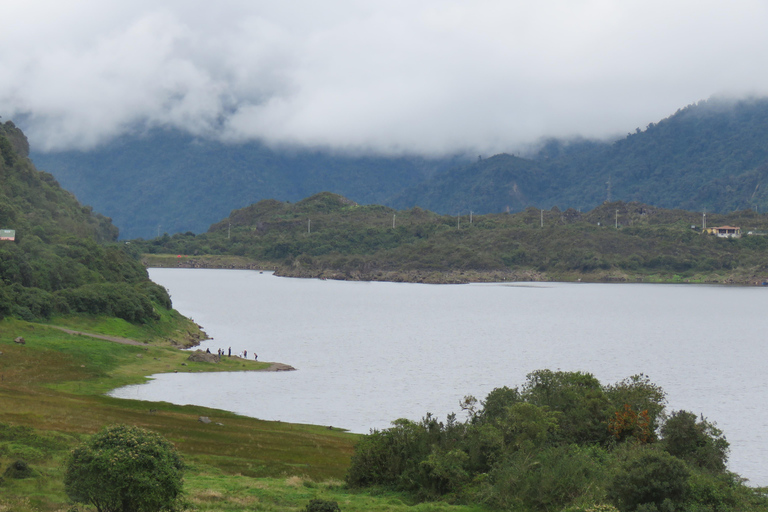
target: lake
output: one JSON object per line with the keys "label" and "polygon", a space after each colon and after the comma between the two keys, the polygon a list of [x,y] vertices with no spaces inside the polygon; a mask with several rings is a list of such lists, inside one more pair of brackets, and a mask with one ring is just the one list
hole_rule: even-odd
{"label": "lake", "polygon": [[441,418],[459,410],[459,401],[468,393],[482,400],[494,387],[523,385],[526,374],[537,369],[590,372],[606,385],[643,372],[668,393],[668,411],[683,409],[703,415],[724,431],[731,446],[730,469],[749,479],[751,485],[768,485],[768,427],[766,351],[768,288],[689,285],[553,283],[512,283],[441,285],[280,278],[266,272],[240,270],[150,269],[150,277],[170,291],[175,308],[202,325],[211,337],[199,347],[258,354],[259,360],[285,363],[298,368],[293,372],[162,374],[149,383],[112,391],[118,397],[208,406],[268,420],[329,425],[363,433],[388,427],[392,420],[402,417],[418,420],[429,411]]}

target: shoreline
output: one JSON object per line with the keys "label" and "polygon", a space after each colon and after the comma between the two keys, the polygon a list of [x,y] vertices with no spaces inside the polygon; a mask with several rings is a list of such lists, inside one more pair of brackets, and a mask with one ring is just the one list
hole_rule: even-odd
{"label": "shoreline", "polygon": [[687,276],[663,272],[652,274],[630,273],[618,270],[612,270],[589,273],[570,272],[554,273],[541,272],[532,269],[510,270],[503,269],[495,270],[397,270],[345,271],[330,269],[320,269],[297,266],[286,267],[240,257],[216,256],[177,256],[144,254],[141,262],[148,268],[227,269],[272,272],[279,277],[375,282],[392,282],[438,284],[496,283],[523,282],[606,283],[687,284],[706,284],[744,286],[765,286],[768,278],[746,269],[724,275],[714,274],[694,274]]}
{"label": "shoreline", "polygon": [[[66,327],[47,324],[43,324],[47,327],[53,328],[74,336],[83,336],[104,341],[134,346],[149,347],[154,346],[150,343],[137,341],[129,338],[93,333],[70,329]],[[265,368],[260,368],[240,370],[227,370],[225,371],[266,372],[297,371],[294,367],[285,363],[261,361],[253,361],[236,356],[234,358],[244,362],[260,364],[270,364]],[[191,361],[214,364],[218,364],[220,360],[217,356],[198,349],[194,351],[190,351],[187,360]],[[168,347],[184,353],[193,346],[181,347]],[[200,360],[191,358],[199,352],[203,357]],[[199,345],[201,340],[199,340],[195,346]],[[178,369],[173,371],[178,372]]]}

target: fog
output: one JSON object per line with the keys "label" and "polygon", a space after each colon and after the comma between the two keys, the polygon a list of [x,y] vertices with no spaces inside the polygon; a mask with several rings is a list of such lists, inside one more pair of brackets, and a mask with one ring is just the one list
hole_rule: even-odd
{"label": "fog", "polygon": [[275,2],[235,0],[219,2],[173,1],[104,2],[91,0],[65,2],[32,0],[3,6],[5,23],[0,34],[0,115],[23,126],[36,150],[90,149],[117,136],[157,127],[178,127],[200,136],[238,142],[258,139],[271,143],[392,154],[413,153],[435,155],[465,151],[488,153],[518,150],[544,137],[606,137],[628,132],[671,115],[679,108],[714,95],[738,97],[768,93],[768,49],[768,13],[764,2],[560,1],[529,2],[490,0],[355,1],[345,0]]}

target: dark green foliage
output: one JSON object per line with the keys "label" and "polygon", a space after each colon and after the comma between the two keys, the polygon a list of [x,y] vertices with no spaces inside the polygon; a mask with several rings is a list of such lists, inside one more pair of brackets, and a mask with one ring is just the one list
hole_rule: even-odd
{"label": "dark green foliage", "polygon": [[[143,323],[159,319],[159,315],[155,312],[153,303],[146,293],[142,293],[142,286],[136,286],[126,283],[100,283],[59,291],[56,295],[61,298],[67,309],[61,313],[73,312],[117,317],[133,323]],[[159,295],[155,287],[150,287],[155,294]]]}
{"label": "dark green foliage", "polygon": [[451,421],[446,425],[429,414],[418,423],[403,419],[395,420],[392,428],[381,431],[374,431],[360,442],[352,458],[352,468],[348,475],[348,481],[352,486],[359,487],[370,485],[386,485],[419,493],[425,496],[436,496],[449,492],[453,485],[460,484],[466,479],[467,454],[450,452],[459,436],[456,429],[464,429]]}
{"label": "dark green foliage", "polygon": [[[230,145],[198,139],[180,132],[157,130],[133,137],[126,136],[94,150],[34,154],[34,160],[85,201],[113,217],[126,237],[151,237],[188,231],[201,232],[232,210],[269,197],[294,202],[325,189],[342,194],[362,204],[378,203],[405,210],[417,205],[443,214],[520,212],[531,206],[549,211],[554,207],[584,211],[595,208],[607,200],[638,201],[663,207],[723,213],[757,207],[762,213],[768,206],[768,99],[733,101],[711,99],[684,108],[664,119],[615,141],[551,140],[543,142],[538,153],[525,158],[503,154],[473,162],[469,158],[365,157],[307,150],[274,150],[257,143]],[[598,264],[586,252],[572,256],[590,268]],[[678,260],[679,268],[686,268],[685,260]]]}
{"label": "dark green foliage", "polygon": [[[207,234],[178,234],[149,241],[133,241],[129,247],[148,253],[195,255],[222,254],[243,255],[280,268],[289,275],[334,277],[375,280],[387,273],[409,274],[414,280],[428,280],[430,274],[443,272],[496,274],[495,279],[532,277],[537,272],[545,272],[550,279],[573,279],[585,273],[598,279],[637,280],[725,280],[717,274],[740,273],[744,281],[753,282],[768,279],[768,269],[763,254],[768,245],[768,237],[746,235],[735,241],[702,234],[700,229],[692,230],[691,225],[700,225],[701,217],[699,213],[660,209],[637,203],[607,203],[589,212],[544,212],[544,229],[541,225],[541,211],[531,209],[515,214],[473,216],[471,225],[466,215],[460,220],[417,209],[398,211],[379,206],[359,206],[335,194],[321,193],[294,204],[267,200],[230,213],[230,217],[212,226]],[[750,211],[708,216],[709,225],[740,225],[744,231],[768,232],[768,216]],[[620,226],[616,228],[617,210]]]}
{"label": "dark green foliage", "polygon": [[696,415],[687,411],[675,411],[670,416],[661,429],[664,449],[671,454],[693,465],[719,473],[723,472],[726,467],[729,445],[722,432],[702,417],[699,421]]}
{"label": "dark green foliage", "polygon": [[312,499],[305,508],[305,512],[340,512],[341,510],[338,505],[339,504],[335,501],[319,499]]}
{"label": "dark green foliage", "polygon": [[682,502],[688,489],[688,478],[690,474],[684,462],[663,451],[650,448],[644,448],[636,451],[622,464],[608,486],[607,490],[610,498],[622,512],[631,512],[637,510],[644,510],[649,512],[653,510],[664,511],[672,511],[677,509]]}
{"label": "dark green foliage", "polygon": [[126,136],[88,152],[72,151],[32,154],[37,166],[53,173],[63,186],[72,191],[81,199],[113,218],[124,238],[149,238],[168,233],[201,232],[236,208],[241,208],[259,200],[273,198],[295,202],[323,190],[330,190],[363,203],[382,202],[405,187],[413,185],[436,172],[466,162],[464,158],[448,157],[444,158],[360,156],[292,148],[285,151],[277,150],[260,143],[228,144],[197,138],[177,130],[152,130],[137,137]]}
{"label": "dark green foliage", "polygon": [[136,427],[120,425],[106,428],[96,434],[85,444],[74,450],[66,463],[64,484],[67,495],[75,502],[93,505],[100,512],[154,512],[179,510],[181,505],[184,464],[173,445],[158,434]]}
{"label": "dark green foliage", "polygon": [[29,465],[26,461],[19,459],[10,464],[3,474],[3,478],[16,479],[21,479],[30,478],[35,476],[35,472]]}
{"label": "dark green foliage", "polygon": [[525,450],[516,452],[503,464],[496,465],[488,476],[490,486],[487,491],[488,503],[502,510],[518,509],[529,510],[558,510],[585,497],[590,498],[590,487],[603,480],[605,469],[591,455],[589,451],[575,445],[554,445],[535,452]]}
{"label": "dark green foliage", "polygon": [[[359,440],[346,479],[351,487],[381,486],[408,492],[421,499],[446,499],[459,502],[482,503],[499,510],[549,511],[568,510],[576,511],[613,510],[599,505],[609,500],[622,511],[669,512],[680,510],[693,512],[768,511],[768,499],[746,487],[737,475],[727,472],[724,465],[708,467],[690,456],[690,444],[722,447],[720,434],[704,421],[696,423],[698,441],[676,440],[685,429],[682,420],[689,420],[688,414],[676,413],[663,425],[665,393],[644,375],[636,375],[611,385],[603,385],[589,373],[541,370],[530,373],[521,389],[504,387],[492,390],[480,405],[474,397],[466,397],[460,406],[469,415],[463,423],[450,414],[444,424],[429,414],[419,422],[398,418],[389,429],[375,431]],[[680,456],[670,454],[669,445],[677,446]],[[659,443],[657,433],[660,427],[664,437]]]}
{"label": "dark green foliage", "polygon": [[566,443],[606,443],[610,437],[605,423],[610,409],[610,404],[599,381],[592,375],[579,372],[555,372],[548,370],[541,370],[529,374],[521,393],[525,401],[560,413],[559,420],[558,439]]}
{"label": "dark green foliage", "polygon": [[415,204],[442,213],[472,210],[478,213],[520,211],[529,206],[548,209],[555,205],[565,208],[592,209],[607,200],[639,201],[663,207],[722,213],[755,208],[764,211],[768,208],[768,129],[768,98],[735,101],[714,99],[687,106],[668,118],[628,134],[625,138],[612,142],[549,140],[532,159],[523,159],[504,154],[481,160],[468,166],[451,169],[403,191],[387,203],[393,207],[407,208]]}
{"label": "dark green foliage", "polygon": [[62,189],[50,174],[37,171],[26,157],[28,150],[26,138],[11,122],[0,124],[0,228],[16,230],[15,241],[0,241],[0,319],[10,314],[29,321],[49,318],[53,314],[83,313],[112,315],[134,322],[146,322],[159,318],[154,307],[171,308],[167,292],[148,280],[147,272],[129,246],[114,243],[118,231],[106,217],[93,213],[91,207],[83,206],[68,192]]}

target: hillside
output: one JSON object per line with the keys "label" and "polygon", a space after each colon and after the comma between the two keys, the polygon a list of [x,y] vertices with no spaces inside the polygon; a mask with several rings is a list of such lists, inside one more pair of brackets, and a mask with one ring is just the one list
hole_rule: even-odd
{"label": "hillside", "polygon": [[381,202],[387,197],[455,164],[456,158],[433,160],[419,157],[399,158],[349,155],[309,149],[271,148],[259,143],[229,144],[196,138],[178,131],[156,129],[142,134],[124,137],[89,152],[69,151],[54,153],[33,153],[32,157],[37,166],[50,172],[82,201],[109,215],[119,227],[121,238],[152,238],[162,233],[201,232],[233,210],[269,197],[294,202],[323,190],[330,190],[363,203]]}
{"label": "hillside", "polygon": [[359,205],[338,195],[323,192],[294,204],[269,199],[233,212],[202,235],[178,234],[135,243],[145,254],[173,254],[171,261],[145,256],[152,265],[188,266],[205,265],[210,254],[248,257],[256,268],[274,268],[282,275],[344,279],[437,282],[525,280],[581,280],[606,281],[760,283],[768,279],[764,253],[768,246],[768,237],[745,233],[768,233],[768,216],[749,210],[724,215],[708,214],[707,226],[730,225],[740,226],[746,235],[739,239],[724,239],[702,233],[701,213],[657,208],[640,203],[608,202],[590,211],[527,209],[518,213],[455,216],[441,215],[418,208],[395,210],[380,205]]}
{"label": "hillside", "polygon": [[119,232],[109,219],[80,204],[72,194],[62,189],[52,175],[37,171],[28,158],[28,142],[23,133],[11,121],[0,125],[0,229],[14,230],[14,238],[0,241],[0,318],[12,316],[29,321],[44,321],[54,317],[82,314],[110,317],[137,324],[168,325],[188,322],[171,310],[171,301],[166,291],[149,280],[145,269],[125,244],[114,243]]}
{"label": "hillside", "polygon": [[548,209],[554,206],[589,210],[607,200],[637,201],[662,207],[722,213],[753,208],[764,211],[768,206],[768,99],[733,101],[713,99],[683,108],[668,118],[640,129],[613,143],[549,140],[532,159],[527,160],[501,155],[441,174],[394,196],[388,204],[398,208],[407,208],[415,204],[438,212],[453,213],[458,210],[472,210],[479,213],[493,213],[507,210],[518,211],[528,205]]}
{"label": "hillside", "polygon": [[635,201],[662,207],[722,213],[753,208],[763,211],[768,205],[766,186],[768,161],[768,99],[731,101],[713,99],[683,108],[671,116],[616,141],[556,140],[543,141],[537,153],[526,158],[498,155],[473,162],[461,157],[434,159],[418,157],[390,158],[291,148],[270,148],[256,142],[230,145],[196,138],[177,131],[157,130],[127,136],[88,152],[31,153],[36,165],[49,172],[83,202],[110,216],[120,229],[121,238],[152,238],[162,233],[201,232],[232,210],[269,198],[293,202],[327,189],[363,204],[381,204],[402,210],[417,206],[443,214],[516,212],[529,207],[589,210],[607,200]]}

